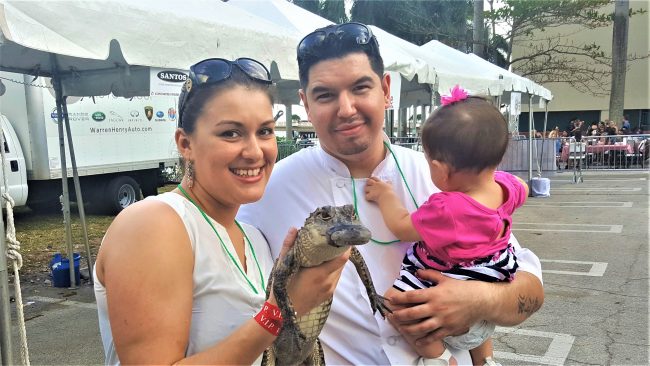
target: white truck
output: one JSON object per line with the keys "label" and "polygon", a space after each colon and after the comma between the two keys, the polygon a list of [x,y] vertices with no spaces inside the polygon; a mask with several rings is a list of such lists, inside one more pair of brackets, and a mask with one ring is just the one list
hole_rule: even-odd
{"label": "white truck", "polygon": [[[116,213],[144,196],[155,195],[158,187],[164,184],[163,171],[177,166],[179,162],[174,136],[177,120],[177,97],[167,96],[120,98],[111,95],[99,97],[68,98],[68,112],[77,167],[84,201],[90,203],[93,210]],[[40,78],[32,82],[33,77],[20,74],[0,72],[6,91],[0,98],[0,120],[6,143],[4,147],[6,156],[5,169],[8,175],[9,191],[17,206],[26,205],[35,210],[60,208],[60,197],[62,193],[60,152],[57,114],[53,89],[46,87],[37,87],[24,84],[49,85],[49,80]],[[69,150],[65,148],[71,201],[75,199]]]}

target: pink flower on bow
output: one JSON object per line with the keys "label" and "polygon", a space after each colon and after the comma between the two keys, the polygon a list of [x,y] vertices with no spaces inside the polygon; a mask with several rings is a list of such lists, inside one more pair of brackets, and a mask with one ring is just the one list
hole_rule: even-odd
{"label": "pink flower on bow", "polygon": [[442,106],[444,106],[467,99],[468,95],[468,93],[458,85],[456,85],[450,91],[451,95],[445,95],[441,96],[441,102]]}

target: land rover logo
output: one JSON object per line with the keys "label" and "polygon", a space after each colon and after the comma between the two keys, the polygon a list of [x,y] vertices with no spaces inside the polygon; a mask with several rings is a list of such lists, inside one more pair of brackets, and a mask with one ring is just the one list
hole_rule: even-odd
{"label": "land rover logo", "polygon": [[105,120],[106,116],[103,112],[99,111],[95,112],[91,116],[93,120],[99,122]]}
{"label": "land rover logo", "polygon": [[183,82],[187,79],[187,75],[181,72],[175,71],[162,71],[158,72],[157,77],[162,80],[170,82]]}

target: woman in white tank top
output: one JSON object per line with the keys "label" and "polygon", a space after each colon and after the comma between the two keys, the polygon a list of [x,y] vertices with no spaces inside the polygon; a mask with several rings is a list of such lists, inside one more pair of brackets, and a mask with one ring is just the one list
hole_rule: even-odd
{"label": "woman in white tank top", "polygon": [[[106,364],[132,363],[153,364],[193,363],[198,364],[251,364],[260,362],[262,353],[274,340],[282,320],[261,322],[261,316],[270,316],[275,304],[273,293],[265,304],[266,282],[272,266],[271,254],[264,238],[258,229],[234,220],[240,205],[260,200],[277,156],[269,72],[261,63],[251,59],[208,59],[193,65],[179,97],[179,125],[174,138],[185,163],[186,173],[182,183],[173,191],[134,204],[118,215],[105,234],[96,263],[95,292],[97,300],[100,329],[106,355]],[[289,292],[297,313],[303,314],[332,295],[346,259],[342,256],[318,267],[302,271],[291,284]],[[296,233],[293,229],[286,238],[287,245],[293,241]]]}

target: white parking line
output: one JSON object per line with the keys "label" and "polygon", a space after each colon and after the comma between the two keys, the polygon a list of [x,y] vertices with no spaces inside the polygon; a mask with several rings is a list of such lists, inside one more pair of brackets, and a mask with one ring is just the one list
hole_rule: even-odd
{"label": "white parking line", "polygon": [[614,202],[599,202],[595,201],[581,202],[545,202],[529,201],[525,203],[525,207],[553,207],[576,208],[629,208],[633,207],[633,202],[626,201]]}
{"label": "white parking line", "polygon": [[540,262],[556,263],[575,264],[584,264],[591,265],[590,271],[586,272],[569,271],[559,270],[541,270],[545,273],[562,274],[567,275],[590,276],[596,276],[601,277],[603,276],[608,264],[607,262],[598,262],[582,261],[560,260],[552,260],[540,259]]}
{"label": "white parking line", "polygon": [[626,192],[637,192],[641,191],[641,188],[637,187],[638,188],[624,188],[620,187],[614,188],[609,188],[589,187],[585,187],[583,188],[551,188],[551,191],[603,191]]}
{"label": "white parking line", "polygon": [[[536,231],[541,232],[545,231],[552,232],[570,232],[593,233],[622,233],[623,225],[609,225],[587,224],[571,224],[549,223],[522,223],[518,222],[513,227],[513,231]],[[532,228],[522,227],[523,226],[533,226]]]}
{"label": "white parking line", "polygon": [[575,340],[574,336],[567,334],[522,329],[510,328],[496,327],[495,332],[512,334],[520,336],[551,338],[552,340],[546,352],[542,356],[526,354],[518,354],[510,352],[494,351],[495,358],[500,359],[506,359],[529,362],[534,364],[557,365],[564,365]]}
{"label": "white parking line", "polygon": [[63,299],[38,296],[31,296],[25,299],[27,300],[48,303],[56,303],[61,305],[77,307],[91,309],[97,309],[97,305],[94,303],[90,303],[80,302],[72,300]]}
{"label": "white parking line", "polygon": [[[592,179],[587,176],[582,176],[587,179],[589,179],[586,181],[591,182],[622,182],[635,181],[633,182],[640,181],[647,181],[647,178],[614,178],[608,179],[604,178],[598,179]],[[574,182],[570,179],[553,179],[552,182]]]}

